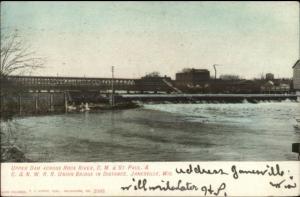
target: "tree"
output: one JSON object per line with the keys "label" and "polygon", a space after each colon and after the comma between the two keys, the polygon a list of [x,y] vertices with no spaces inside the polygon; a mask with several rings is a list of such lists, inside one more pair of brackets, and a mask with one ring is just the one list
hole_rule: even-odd
{"label": "tree", "polygon": [[3,32],[1,32],[1,48],[0,77],[2,78],[15,73],[18,72],[29,70],[33,70],[42,67],[44,63],[44,58],[38,57],[36,57],[36,53],[30,49],[30,47],[25,44],[24,40],[22,40],[17,31],[7,35],[3,35]]}
{"label": "tree", "polygon": [[5,96],[14,96],[19,93],[17,88],[10,88],[11,82],[7,81],[7,76],[21,72],[32,70],[43,67],[44,62],[44,58],[37,57],[35,52],[30,49],[21,38],[16,31],[8,35],[4,35],[1,29],[1,48],[0,53],[1,57],[0,62],[0,75],[1,89],[0,94],[1,100],[0,105],[1,111],[0,109],[1,131],[0,130],[1,138],[1,162],[4,161],[16,162],[21,161],[28,161],[28,159],[24,157],[24,153],[17,145],[17,141],[16,132],[18,129],[16,128],[17,124],[15,123],[13,118],[14,114],[8,110],[8,111],[3,110],[4,106],[3,102]]}
{"label": "tree", "polygon": [[144,76],[147,78],[156,77],[160,77],[160,73],[156,71],[149,73]]}
{"label": "tree", "polygon": [[31,49],[19,35],[17,30],[11,33],[5,34],[1,29],[1,46],[0,51],[1,55],[0,64],[0,75],[1,89],[0,93],[1,99],[1,119],[6,118],[7,113],[3,113],[3,100],[6,95],[10,96],[14,95],[19,94],[21,87],[17,86],[14,86],[13,82],[9,81],[6,77],[13,74],[19,74],[24,72],[31,71],[35,69],[43,67],[45,59],[41,57],[37,57],[36,53],[33,51]]}
{"label": "tree", "polygon": [[192,71],[194,69],[192,68],[186,68],[182,69],[183,74],[184,73],[188,73]]}

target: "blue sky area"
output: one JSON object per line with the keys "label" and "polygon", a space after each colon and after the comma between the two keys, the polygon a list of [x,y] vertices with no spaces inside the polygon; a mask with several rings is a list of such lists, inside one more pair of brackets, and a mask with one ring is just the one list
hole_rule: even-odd
{"label": "blue sky area", "polygon": [[263,73],[271,72],[280,77],[292,77],[292,64],[299,58],[299,2],[293,2],[1,2],[1,30],[3,35],[17,30],[22,37],[39,55],[48,58],[44,69],[31,73],[40,75],[81,76],[110,77],[110,66],[115,66],[116,76],[135,78],[153,71],[159,71],[174,78],[175,73],[186,67],[206,68],[213,72],[212,64],[220,64],[218,74],[236,74],[247,78],[258,77]]}

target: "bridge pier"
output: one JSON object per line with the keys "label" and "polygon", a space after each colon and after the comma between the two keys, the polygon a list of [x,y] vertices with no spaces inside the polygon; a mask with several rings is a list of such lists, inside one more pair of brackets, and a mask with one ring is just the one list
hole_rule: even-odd
{"label": "bridge pier", "polygon": [[39,97],[39,93],[37,90],[37,93],[35,95],[35,113],[39,112],[38,111],[39,105],[38,107],[39,102],[38,104]]}
{"label": "bridge pier", "polygon": [[68,92],[64,91],[64,104],[65,112],[68,112],[68,104],[67,93]]}
{"label": "bridge pier", "polygon": [[18,96],[18,102],[19,110],[19,114],[23,113],[22,112],[22,98],[20,94]]}
{"label": "bridge pier", "polygon": [[53,93],[49,92],[50,94],[50,111],[53,112],[54,111],[53,100]]}
{"label": "bridge pier", "polygon": [[0,96],[1,103],[0,101],[0,107],[1,113],[3,111],[4,107],[4,98],[0,92],[1,95]]}

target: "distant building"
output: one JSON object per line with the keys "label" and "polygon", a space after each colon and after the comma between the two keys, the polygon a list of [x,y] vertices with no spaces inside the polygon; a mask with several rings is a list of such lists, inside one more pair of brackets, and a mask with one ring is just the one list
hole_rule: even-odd
{"label": "distant building", "polygon": [[210,79],[210,72],[206,69],[197,69],[191,68],[193,69],[186,69],[182,72],[176,73],[176,82],[177,84],[186,85],[196,86],[197,85],[202,84]]}
{"label": "distant building", "polygon": [[274,80],[274,74],[270,73],[267,73],[266,76],[266,80],[270,81],[268,80]]}
{"label": "distant building", "polygon": [[260,93],[261,91],[261,84],[256,82],[252,80],[226,80],[219,79],[215,80],[212,80],[211,84],[210,85],[210,93],[222,93],[241,94],[245,94]]}
{"label": "distant building", "polygon": [[293,69],[293,84],[294,90],[299,91],[300,91],[300,60],[299,60],[294,64]]}

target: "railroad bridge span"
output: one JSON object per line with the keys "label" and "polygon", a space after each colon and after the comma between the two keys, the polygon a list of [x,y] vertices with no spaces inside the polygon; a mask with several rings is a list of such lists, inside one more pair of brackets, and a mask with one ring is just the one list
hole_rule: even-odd
{"label": "railroad bridge span", "polygon": [[42,76],[8,76],[5,81],[8,85],[12,85],[17,87],[21,87],[25,91],[105,91],[112,90],[113,86],[114,91],[118,91],[135,92],[143,93],[144,91],[157,92],[174,92],[174,88],[170,82],[163,78],[159,78],[155,80],[132,79],[128,78],[101,78],[79,77],[64,77]]}
{"label": "railroad bridge span", "polygon": [[136,87],[136,79],[132,79],[118,78],[112,80],[111,78],[97,78],[75,77],[70,77],[36,76],[8,76],[5,82],[9,85],[17,86],[21,87],[25,90],[40,91],[44,90],[48,91],[52,90],[57,91],[65,91],[84,90],[89,91],[112,90],[112,82],[115,90],[122,90],[135,91],[139,88]]}

